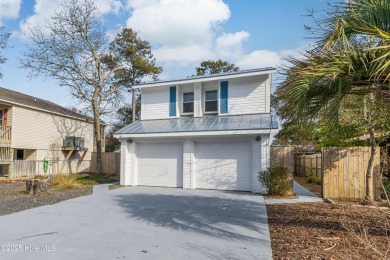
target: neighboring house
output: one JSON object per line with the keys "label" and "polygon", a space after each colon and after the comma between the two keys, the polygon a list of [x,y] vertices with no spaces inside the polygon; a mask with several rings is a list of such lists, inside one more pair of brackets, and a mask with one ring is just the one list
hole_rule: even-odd
{"label": "neighboring house", "polygon": [[[85,160],[90,160],[94,145],[93,123],[90,118],[60,106],[54,103],[17,92],[4,88],[0,88],[0,176],[8,175],[11,170],[11,161],[18,160],[40,161],[45,159],[50,160],[78,160],[81,158]],[[68,139],[66,144],[65,142],[66,137],[74,137],[81,138],[81,142],[72,143],[72,138]],[[105,126],[102,126],[102,134],[105,130]]]}
{"label": "neighboring house", "polygon": [[114,136],[121,140],[121,185],[130,185],[161,186],[168,187],[181,187],[187,189],[212,189],[263,192],[263,188],[257,180],[258,172],[268,166],[270,134],[277,130],[277,122],[272,117],[270,111],[271,75],[275,72],[275,68],[264,68],[221,74],[194,77],[171,81],[163,81],[141,84],[134,87],[142,90],[141,107],[141,120],[133,123],[116,132]]}

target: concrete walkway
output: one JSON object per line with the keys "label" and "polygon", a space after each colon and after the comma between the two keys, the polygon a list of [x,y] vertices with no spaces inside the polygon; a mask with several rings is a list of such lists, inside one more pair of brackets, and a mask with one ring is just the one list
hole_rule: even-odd
{"label": "concrete walkway", "polygon": [[317,195],[313,193],[301,185],[294,181],[294,190],[295,194],[299,197],[296,199],[269,199],[265,200],[266,205],[267,204],[275,204],[282,203],[280,204],[291,203],[297,203],[318,202],[323,202],[323,199]]}
{"label": "concrete walkway", "polygon": [[[191,190],[167,188],[127,187],[110,191],[104,186],[98,186],[93,195],[82,197],[52,205],[36,208],[13,214],[0,217],[0,259],[170,259],[272,259],[272,254],[266,208],[263,197],[249,193]],[[10,252],[6,252],[8,245]]]}

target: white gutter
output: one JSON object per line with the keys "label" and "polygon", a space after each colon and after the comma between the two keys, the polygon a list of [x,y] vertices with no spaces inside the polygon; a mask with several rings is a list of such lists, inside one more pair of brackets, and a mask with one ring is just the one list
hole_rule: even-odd
{"label": "white gutter", "polygon": [[211,136],[234,135],[241,135],[268,134],[279,131],[277,130],[279,129],[267,129],[263,130],[241,130],[219,131],[210,131],[188,132],[176,132],[158,133],[136,134],[114,134],[113,136],[118,139],[140,138],[145,137],[152,137],[150,138],[157,137],[173,137],[204,136]]}

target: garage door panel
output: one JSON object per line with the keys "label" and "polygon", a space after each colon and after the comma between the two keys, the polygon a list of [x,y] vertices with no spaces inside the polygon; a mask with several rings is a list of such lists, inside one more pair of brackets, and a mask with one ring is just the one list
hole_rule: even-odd
{"label": "garage door panel", "polygon": [[137,143],[137,161],[138,185],[153,186],[178,187],[182,187],[183,183],[182,170],[183,166],[182,161],[182,143]]}
{"label": "garage door panel", "polygon": [[199,142],[195,143],[195,188],[211,189],[234,190],[251,190],[251,146],[250,142],[235,142],[227,141],[225,142],[214,142],[207,143]]}

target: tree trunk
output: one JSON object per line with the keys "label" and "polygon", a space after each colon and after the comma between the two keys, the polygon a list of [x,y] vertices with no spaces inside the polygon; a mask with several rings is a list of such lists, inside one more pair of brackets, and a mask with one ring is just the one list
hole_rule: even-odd
{"label": "tree trunk", "polygon": [[51,184],[49,181],[49,179],[41,180],[35,179],[33,180],[27,180],[26,183],[26,193],[33,196],[38,195],[41,193],[46,192],[51,189]]}
{"label": "tree trunk", "polygon": [[378,146],[377,141],[376,143],[374,129],[371,128],[369,131],[370,137],[370,143],[371,151],[366,173],[366,195],[367,199],[372,200],[374,200],[374,185],[373,178],[374,166],[374,162],[376,158],[376,154]]}
{"label": "tree trunk", "polygon": [[136,120],[136,92],[134,88],[132,86],[132,122],[135,122]]}
{"label": "tree trunk", "polygon": [[96,151],[97,155],[96,160],[97,160],[96,165],[97,174],[100,175],[102,174],[101,164],[102,152],[101,138],[100,127],[100,114],[97,107],[96,103],[93,103],[92,106],[93,106],[94,122],[94,135],[96,147]]}

